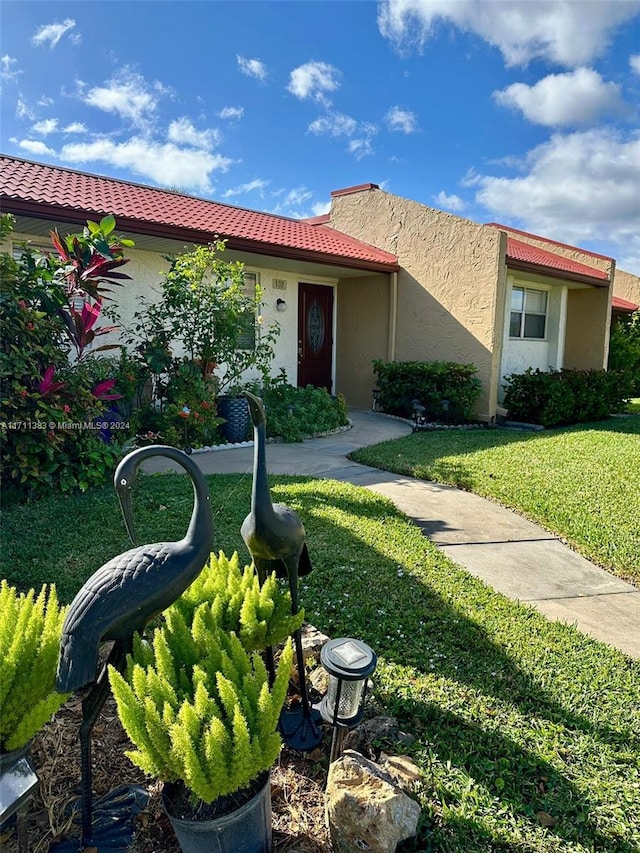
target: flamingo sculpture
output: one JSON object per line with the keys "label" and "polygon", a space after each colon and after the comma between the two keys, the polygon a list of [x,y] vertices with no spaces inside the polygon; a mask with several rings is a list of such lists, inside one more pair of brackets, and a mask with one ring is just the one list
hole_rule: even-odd
{"label": "flamingo sculpture", "polygon": [[[134,450],[119,463],[114,476],[114,483],[129,537],[135,543],[131,493],[140,464],[146,459],[157,456],[166,457],[176,462],[190,475],[194,490],[194,505],[188,530],[181,540],[174,542],[161,542],[133,548],[107,562],[84,583],[71,604],[63,628],[56,680],[58,692],[69,692],[96,681],[83,702],[83,719],[80,730],[82,773],[82,844],[87,847],[91,839],[91,731],[108,694],[109,686],[106,667],[110,664],[120,668],[125,664],[135,631],[141,634],[147,623],[173,603],[201,572],[210,556],[213,543],[213,522],[206,482],[198,466],[183,452],[171,446],[149,446]],[[108,659],[96,679],[99,646],[106,641],[115,641]]]}
{"label": "flamingo sculpture", "polygon": [[[298,577],[309,573],[312,568],[307,548],[304,527],[298,515],[289,507],[272,502],[268,481],[266,463],[266,415],[262,399],[245,390],[254,429],[254,453],[251,510],[241,526],[241,535],[252,557],[261,585],[269,573],[275,571],[277,577],[288,578],[293,614],[298,613]],[[306,687],[301,632],[299,628],[293,633],[300,684],[301,714],[297,711],[283,712],[280,725],[282,737],[290,747],[306,751],[315,748],[323,738],[310,706]],[[272,681],[274,677],[273,651],[270,646],[267,650],[267,663]],[[287,713],[295,720],[293,726],[287,724]]]}

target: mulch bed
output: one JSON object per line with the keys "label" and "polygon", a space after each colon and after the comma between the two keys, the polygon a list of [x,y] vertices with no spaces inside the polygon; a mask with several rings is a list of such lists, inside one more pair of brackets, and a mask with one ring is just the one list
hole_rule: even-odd
{"label": "mulch bed", "polygon": [[[27,817],[28,853],[46,853],[52,840],[79,837],[79,830],[72,822],[79,819],[78,804],[81,777],[78,732],[81,719],[81,701],[73,696],[33,741],[32,761],[40,780],[39,790],[33,800]],[[323,745],[308,757],[284,748],[271,776],[274,841],[274,850],[278,853],[327,853],[331,850],[324,818],[324,790],[331,735],[327,732]],[[98,800],[119,785],[141,785],[151,795],[148,805],[136,818],[136,829],[130,853],[181,853],[161,802],[162,784],[146,777],[123,753],[132,747],[118,719],[114,701],[109,697],[93,730],[92,746],[94,798]],[[19,853],[15,831],[0,840],[2,853]],[[87,853],[97,853],[96,848],[87,848]]]}

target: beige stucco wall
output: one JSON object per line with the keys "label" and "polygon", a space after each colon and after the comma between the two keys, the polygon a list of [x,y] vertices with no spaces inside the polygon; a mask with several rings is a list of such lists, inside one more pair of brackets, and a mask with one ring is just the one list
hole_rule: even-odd
{"label": "beige stucco wall", "polygon": [[585,370],[592,369],[603,369],[607,364],[610,322],[610,304],[608,288],[569,289],[567,309],[567,323],[564,366],[568,368]]}
{"label": "beige stucco wall", "polygon": [[344,394],[349,406],[360,408],[370,408],[372,401],[372,391],[376,383],[371,361],[378,358],[386,361],[389,344],[390,275],[380,274],[357,278],[340,279],[337,288],[336,365],[336,392]]}
{"label": "beige stucco wall", "polygon": [[613,295],[640,305],[640,276],[621,270],[616,268],[614,276],[613,291]]}
{"label": "beige stucco wall", "polygon": [[[501,358],[501,347],[506,287],[505,248],[506,238],[502,232],[376,189],[333,197],[330,218],[332,227],[397,255],[399,261],[396,360],[445,360],[476,364],[483,389],[477,409],[477,415],[489,418],[495,414]],[[370,393],[368,377],[360,394]]]}

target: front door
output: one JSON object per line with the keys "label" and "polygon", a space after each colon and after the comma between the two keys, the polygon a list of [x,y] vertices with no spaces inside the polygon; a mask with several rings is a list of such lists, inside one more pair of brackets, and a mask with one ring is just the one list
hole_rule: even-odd
{"label": "front door", "polygon": [[332,350],[333,290],[330,286],[299,283],[298,335],[298,387],[304,387],[310,384],[317,387],[325,387],[330,393],[332,389]]}

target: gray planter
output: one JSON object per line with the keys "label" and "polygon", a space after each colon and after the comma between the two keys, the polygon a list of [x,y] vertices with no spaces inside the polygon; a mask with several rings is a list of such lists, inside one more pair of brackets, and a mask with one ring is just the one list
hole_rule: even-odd
{"label": "gray planter", "polygon": [[272,827],[270,774],[266,774],[266,781],[256,795],[244,805],[230,814],[211,820],[186,820],[175,816],[172,812],[172,797],[176,790],[176,785],[165,784],[162,795],[163,806],[173,828],[183,853],[270,853],[272,845]]}
{"label": "gray planter", "polygon": [[250,415],[246,396],[228,396],[222,395],[217,398],[217,414],[227,422],[220,425],[220,432],[224,439],[230,443],[239,443],[247,440],[249,435]]}

